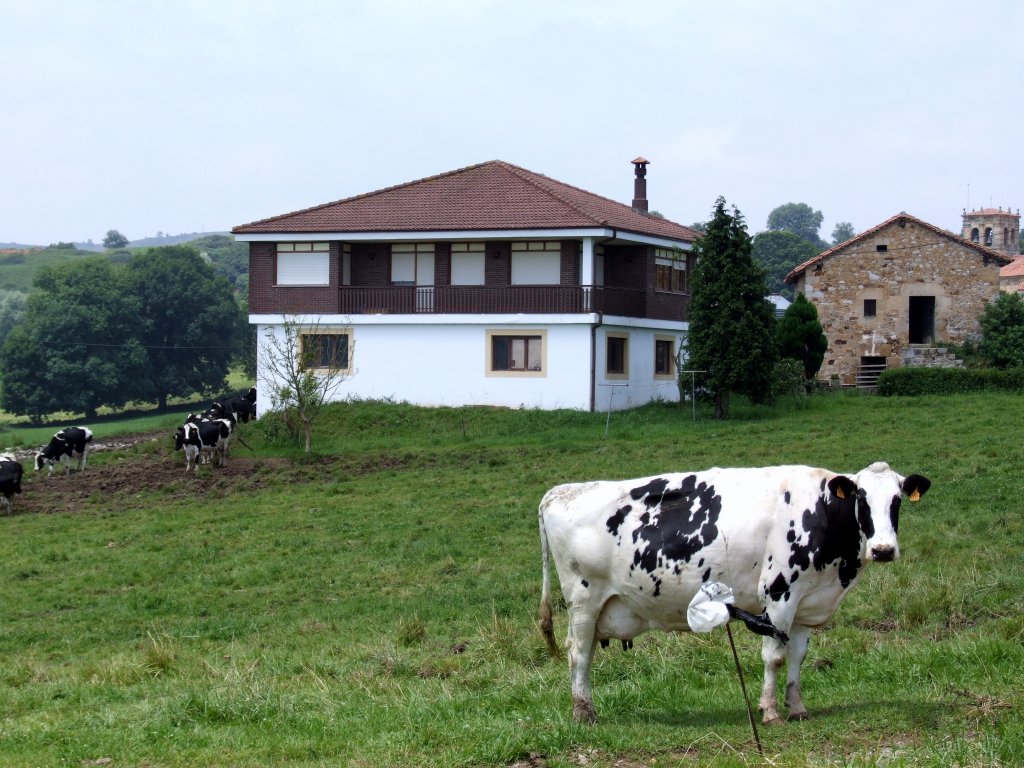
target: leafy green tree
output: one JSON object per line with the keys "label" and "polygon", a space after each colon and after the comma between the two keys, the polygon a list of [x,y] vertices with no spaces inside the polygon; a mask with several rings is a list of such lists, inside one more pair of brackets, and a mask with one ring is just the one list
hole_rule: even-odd
{"label": "leafy green tree", "polygon": [[752,242],[753,256],[756,262],[765,270],[767,286],[770,292],[792,297],[792,287],[784,282],[785,276],[795,267],[818,255],[820,250],[814,245],[787,230],[768,230],[755,235]]}
{"label": "leafy green tree", "polygon": [[713,395],[715,419],[727,418],[730,395],[734,393],[746,395],[754,402],[766,402],[771,396],[772,374],[776,359],[774,336],[774,310],[765,297],[767,293],[763,270],[752,259],[752,242],[740,213],[734,206],[731,214],[726,211],[724,198],[719,198],[706,232],[694,245],[696,260],[691,287],[690,324],[688,341],[689,367],[704,371],[701,382]]}
{"label": "leafy green tree", "polygon": [[767,224],[768,230],[783,230],[791,232],[821,249],[827,246],[818,235],[823,219],[822,211],[816,211],[806,204],[802,203],[787,203],[772,210],[768,217]]}
{"label": "leafy green tree", "polygon": [[21,291],[11,290],[0,290],[0,346],[11,331],[21,320],[25,312],[27,295]]}
{"label": "leafy green tree", "polygon": [[218,274],[224,275],[236,290],[241,290],[243,282],[247,290],[248,283],[247,279],[249,263],[249,251],[248,244],[244,242],[236,242],[233,237],[217,234],[203,236],[191,241],[187,244],[198,249],[211,263]]}
{"label": "leafy green tree", "polygon": [[979,346],[979,351],[988,364],[997,368],[1019,367],[1024,366],[1024,300],[1019,293],[1000,293],[995,301],[986,306],[980,317],[982,332],[982,340]]}
{"label": "leafy green tree", "polygon": [[87,418],[94,419],[100,406],[118,407],[136,398],[136,383],[145,373],[146,355],[135,334],[139,318],[139,301],[129,292],[122,270],[102,255],[42,268],[36,275],[35,290],[29,294],[23,321],[10,332],[0,352],[0,366],[4,383],[0,404],[7,411],[37,419],[46,414],[62,411],[85,414]]}
{"label": "leafy green tree", "polygon": [[128,246],[129,242],[128,238],[115,229],[110,229],[106,234],[102,242],[103,245],[106,249],[113,250],[124,248]]}
{"label": "leafy green tree", "polygon": [[232,362],[242,350],[248,327],[247,317],[235,299],[228,281],[203,259],[194,247],[177,245],[152,248],[136,256],[126,267],[127,285],[139,304],[139,317],[135,334],[147,351],[146,375],[139,380],[138,400],[155,400],[160,410],[166,409],[168,397],[184,397],[196,392],[210,393],[227,388],[226,377]]}
{"label": "leafy green tree", "polygon": [[856,231],[850,222],[838,222],[834,228],[831,237],[833,246],[838,245],[850,239],[856,235]]}
{"label": "leafy green tree", "polygon": [[780,357],[795,359],[802,363],[803,376],[806,381],[812,380],[820,369],[828,343],[819,320],[817,309],[803,294],[798,294],[776,327],[776,340]]}

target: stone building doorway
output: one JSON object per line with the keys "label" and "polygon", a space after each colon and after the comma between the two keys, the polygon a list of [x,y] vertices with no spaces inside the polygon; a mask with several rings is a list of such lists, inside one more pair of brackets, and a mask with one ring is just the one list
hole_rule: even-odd
{"label": "stone building doorway", "polygon": [[909,344],[933,344],[935,340],[935,296],[911,296],[909,300]]}

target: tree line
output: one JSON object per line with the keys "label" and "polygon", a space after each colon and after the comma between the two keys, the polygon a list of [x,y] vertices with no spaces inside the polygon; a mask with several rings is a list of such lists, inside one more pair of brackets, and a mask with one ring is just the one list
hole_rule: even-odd
{"label": "tree line", "polygon": [[153,248],[134,254],[100,254],[41,268],[37,274],[18,323],[11,328],[0,348],[0,407],[13,414],[26,416],[35,421],[57,412],[82,413],[94,419],[100,406],[121,407],[129,403],[155,403],[163,410],[169,398],[214,393],[227,388],[226,377],[232,366],[240,363],[253,372],[255,342],[243,304],[238,301],[232,283],[193,247],[177,245]]}

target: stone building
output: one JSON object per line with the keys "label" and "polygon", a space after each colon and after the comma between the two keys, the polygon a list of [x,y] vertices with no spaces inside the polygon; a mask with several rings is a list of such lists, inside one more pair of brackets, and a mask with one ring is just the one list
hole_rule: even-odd
{"label": "stone building", "polygon": [[845,386],[872,386],[884,369],[910,365],[955,365],[943,346],[979,338],[981,312],[999,291],[999,268],[1013,259],[1010,255],[961,237],[903,212],[796,267],[785,278],[815,305],[829,344],[818,378]]}
{"label": "stone building", "polygon": [[1005,211],[1000,207],[974,210],[969,213],[964,208],[962,216],[963,223],[961,237],[966,240],[983,245],[1013,258],[1020,254],[1019,241],[1020,212],[1012,213],[1008,207]]}

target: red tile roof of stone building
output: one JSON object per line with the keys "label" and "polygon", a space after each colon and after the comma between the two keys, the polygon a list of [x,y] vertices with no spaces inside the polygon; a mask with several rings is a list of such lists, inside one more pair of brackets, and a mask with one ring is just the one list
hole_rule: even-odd
{"label": "red tile roof of stone building", "polygon": [[965,211],[961,216],[966,217],[999,215],[1006,215],[1017,218],[1020,217],[1019,211],[1015,214],[1011,212],[1009,208],[1005,210],[998,208],[986,208],[967,212]]}
{"label": "red tile roof of stone building", "polygon": [[444,231],[606,228],[692,243],[699,235],[694,229],[667,220],[638,212],[628,206],[505,162],[495,160],[302,210],[237,226],[231,230],[236,234]]}
{"label": "red tile roof of stone building", "polygon": [[1010,264],[1003,266],[1000,270],[1000,277],[1004,278],[1024,276],[1024,255],[1015,257]]}
{"label": "red tile roof of stone building", "polygon": [[853,244],[872,236],[884,228],[902,219],[923,227],[960,244],[970,248],[989,258],[993,259],[1002,264],[1007,264],[1012,260],[1004,254],[965,239],[953,233],[905,213],[900,213],[865,231],[821,253],[815,257],[806,261],[789,272],[784,279],[786,283],[791,282],[809,267],[848,247]]}

